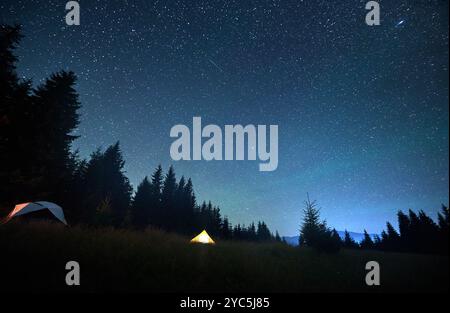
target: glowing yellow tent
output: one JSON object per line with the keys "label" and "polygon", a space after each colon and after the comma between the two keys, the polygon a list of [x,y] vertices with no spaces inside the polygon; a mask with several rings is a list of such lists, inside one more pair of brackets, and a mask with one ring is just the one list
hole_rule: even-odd
{"label": "glowing yellow tent", "polygon": [[215,244],[214,240],[210,237],[206,231],[207,230],[203,230],[200,234],[193,238],[190,242],[193,243],[213,244]]}

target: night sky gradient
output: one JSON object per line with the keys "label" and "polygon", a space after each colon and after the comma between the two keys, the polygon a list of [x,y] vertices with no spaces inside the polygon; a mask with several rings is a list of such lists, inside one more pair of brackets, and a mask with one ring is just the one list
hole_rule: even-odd
{"label": "night sky gradient", "polygon": [[[262,219],[283,235],[298,234],[302,204],[307,192],[318,202],[329,225],[341,230],[380,232],[387,220],[394,221],[397,209],[423,209],[434,217],[442,202],[449,203],[448,2],[444,0],[422,1],[381,1],[381,26],[370,27],[365,24],[365,1],[276,0],[246,1],[107,1],[81,0],[81,25],[69,27],[65,24],[65,1],[0,0],[0,18],[2,22],[22,24],[25,37],[18,50],[20,75],[38,85],[53,72],[63,69],[73,70],[79,77],[77,87],[83,107],[78,140],[73,144],[85,158],[98,147],[106,147],[120,139],[126,162],[126,171],[134,187],[160,163],[166,168],[172,163],[178,175],[192,177],[198,199],[214,201],[234,224]],[[191,125],[193,116],[201,116],[203,124],[279,124],[279,166],[275,172],[258,172],[258,161],[171,161],[169,151],[172,141],[168,133],[175,124]]]}

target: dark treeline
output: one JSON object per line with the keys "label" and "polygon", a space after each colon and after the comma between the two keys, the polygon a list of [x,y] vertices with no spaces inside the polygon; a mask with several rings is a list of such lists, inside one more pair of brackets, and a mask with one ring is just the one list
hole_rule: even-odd
{"label": "dark treeline", "polygon": [[144,177],[133,196],[133,189],[124,171],[124,161],[119,143],[114,144],[103,151],[99,149],[90,155],[90,159],[81,159],[78,154],[72,150],[72,143],[77,137],[72,134],[79,123],[79,113],[80,105],[75,87],[76,77],[73,72],[62,71],[52,75],[41,85],[34,88],[30,80],[19,79],[16,72],[17,57],[13,53],[21,38],[20,26],[0,25],[0,181],[0,207],[4,213],[17,203],[40,200],[52,201],[61,205],[70,224],[85,224],[99,226],[128,227],[143,229],[150,226],[174,232],[191,235],[206,229],[212,236],[227,239],[258,241],[281,240],[278,232],[274,237],[264,222],[253,223],[249,226],[237,225],[233,227],[227,217],[222,216],[219,208],[209,203],[197,204],[191,179],[183,177],[177,180],[174,170],[171,166],[165,174],[160,165],[150,177]]}
{"label": "dark treeline", "polygon": [[395,229],[391,223],[387,222],[386,229],[382,231],[381,235],[370,236],[364,229],[364,238],[359,244],[351,237],[349,232],[345,231],[343,240],[339,235],[335,229],[331,229],[327,226],[326,221],[320,219],[320,213],[315,200],[311,202],[308,195],[303,212],[303,221],[301,225],[299,241],[300,245],[312,247],[320,251],[329,252],[337,252],[340,248],[357,249],[367,249],[404,252],[440,254],[448,254],[449,250],[449,210],[447,206],[442,205],[441,211],[438,215],[437,223],[423,211],[416,213],[411,210],[406,214],[401,211],[397,211],[399,232]]}

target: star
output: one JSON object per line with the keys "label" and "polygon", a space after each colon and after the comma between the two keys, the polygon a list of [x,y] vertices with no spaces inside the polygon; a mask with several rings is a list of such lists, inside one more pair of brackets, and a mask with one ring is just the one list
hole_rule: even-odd
{"label": "star", "polygon": [[402,26],[400,25],[404,25],[406,21],[404,20],[400,20],[395,26],[396,28]]}

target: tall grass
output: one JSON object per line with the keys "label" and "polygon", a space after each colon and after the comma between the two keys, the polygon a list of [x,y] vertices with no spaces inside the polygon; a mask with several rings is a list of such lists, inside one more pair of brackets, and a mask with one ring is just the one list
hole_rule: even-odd
{"label": "tall grass", "polygon": [[[66,227],[58,224],[41,222],[37,223],[13,223],[0,227],[0,268],[1,272],[0,290],[24,290],[48,291],[52,290],[105,291],[190,292],[265,292],[363,291],[448,291],[448,257],[364,251],[345,250],[335,255],[319,254],[308,249],[292,247],[277,243],[219,242],[215,245],[189,244],[189,238],[152,229],[141,232],[108,228]],[[81,269],[81,286],[74,288],[65,286],[65,263],[71,260],[79,261]],[[381,268],[381,287],[369,287],[365,285],[365,263],[372,260],[379,261]]]}

